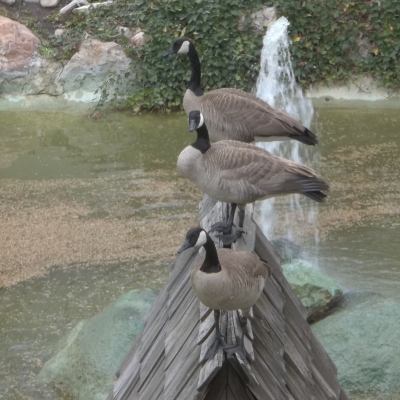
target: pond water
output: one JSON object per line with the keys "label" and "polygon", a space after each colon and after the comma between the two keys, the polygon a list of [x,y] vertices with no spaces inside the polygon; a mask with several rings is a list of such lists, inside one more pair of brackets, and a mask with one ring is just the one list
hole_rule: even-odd
{"label": "pond water", "polygon": [[[89,318],[126,291],[142,287],[161,289],[168,275],[171,263],[187,229],[196,224],[198,204],[201,193],[177,174],[175,167],[177,156],[182,148],[193,141],[193,135],[187,134],[186,117],[182,114],[160,116],[153,114],[134,116],[118,113],[94,119],[83,114],[28,111],[1,112],[0,149],[0,217],[2,252],[0,264],[0,362],[0,399],[68,399],[67,395],[50,386],[39,387],[34,379],[52,352],[57,341],[81,319]],[[320,205],[316,225],[319,236],[318,248],[312,242],[316,227],[294,215],[294,223],[300,226],[295,237],[316,266],[338,281],[346,290],[373,291],[399,297],[400,269],[398,261],[400,254],[400,175],[398,164],[400,152],[398,136],[399,114],[397,109],[361,106],[334,107],[329,104],[317,107],[313,130],[319,134],[322,143],[317,147],[320,174],[331,184],[331,193],[326,203]],[[280,209],[288,208],[288,200],[280,199]],[[277,229],[276,235],[285,234]]]}
{"label": "pond water", "polygon": [[369,103],[369,107],[357,108],[324,108],[318,110],[319,129],[322,133],[321,158],[320,168],[323,175],[331,184],[331,192],[327,203],[320,206],[319,225],[321,239],[318,251],[319,266],[348,290],[381,292],[387,296],[400,297],[400,204],[399,200],[400,188],[400,169],[398,165],[400,154],[400,114],[398,109],[373,108]]}

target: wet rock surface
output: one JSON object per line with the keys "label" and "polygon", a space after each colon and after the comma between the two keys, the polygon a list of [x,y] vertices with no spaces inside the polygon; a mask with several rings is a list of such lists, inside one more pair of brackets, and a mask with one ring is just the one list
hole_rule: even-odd
{"label": "wet rock surface", "polygon": [[113,384],[115,372],[126,353],[143,326],[143,320],[146,313],[150,308],[156,297],[156,293],[149,289],[131,290],[123,295],[97,315],[88,320],[79,322],[71,332],[62,339],[58,345],[57,353],[47,361],[39,375],[39,379],[53,383],[79,400],[101,400],[106,398]]}
{"label": "wet rock surface", "polygon": [[312,325],[312,329],[338,368],[339,381],[351,399],[358,400],[394,400],[400,398],[400,382],[399,378],[400,366],[400,301],[373,293],[348,293],[340,310],[332,315]]}
{"label": "wet rock surface", "polygon": [[333,309],[334,309],[343,298],[343,292],[336,282],[319,271],[310,264],[303,260],[295,259],[290,262],[282,265],[284,275],[309,313],[307,320],[313,322],[322,318]]}

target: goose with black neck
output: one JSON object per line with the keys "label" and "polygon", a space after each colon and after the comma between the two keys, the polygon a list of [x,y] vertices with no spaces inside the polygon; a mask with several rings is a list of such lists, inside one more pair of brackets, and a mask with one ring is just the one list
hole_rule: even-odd
{"label": "goose with black neck", "polygon": [[[329,186],[323,179],[318,177],[313,170],[303,165],[272,154],[254,145],[231,140],[226,140],[210,144],[206,120],[200,111],[196,110],[189,113],[189,131],[197,130],[197,140],[182,151],[178,157],[177,166],[181,174],[193,182],[205,193],[216,200],[233,205],[229,216],[228,223],[218,223],[212,226],[211,231],[220,231],[224,235],[217,235],[223,242],[225,246],[229,246],[242,236],[242,231],[246,204],[272,197],[297,193],[302,194],[318,202],[322,202],[326,196]],[[232,229],[236,204],[239,209],[239,219],[238,230],[233,234],[228,234]]]}
{"label": "goose with black neck", "polygon": [[[216,340],[207,352],[203,362],[214,357],[220,348],[229,356],[237,353],[245,360],[244,339],[244,334],[250,309],[256,302],[260,296],[264,287],[265,281],[271,273],[271,267],[254,253],[235,251],[228,249],[216,249],[214,242],[204,229],[197,227],[189,230],[186,235],[186,240],[178,251],[178,255],[190,247],[197,248],[203,246],[206,253],[198,257],[192,269],[191,276],[191,284],[194,292],[200,301],[206,306],[214,310],[216,333]],[[219,326],[220,311],[233,311],[241,309],[243,317],[241,321],[242,329],[242,336],[238,341],[238,345],[228,345],[222,337]]]}
{"label": "goose with black neck", "polygon": [[286,113],[271,106],[251,93],[234,88],[225,88],[213,90],[206,93],[201,89],[201,66],[199,56],[193,43],[188,38],[179,38],[173,43],[171,48],[163,55],[178,54],[187,55],[190,61],[192,70],[189,84],[183,99],[183,106],[187,115],[194,110],[200,110],[206,118],[211,141],[230,140],[236,140],[249,143],[255,141],[278,141],[293,139],[308,145],[315,145],[318,141],[317,137],[297,120]]}

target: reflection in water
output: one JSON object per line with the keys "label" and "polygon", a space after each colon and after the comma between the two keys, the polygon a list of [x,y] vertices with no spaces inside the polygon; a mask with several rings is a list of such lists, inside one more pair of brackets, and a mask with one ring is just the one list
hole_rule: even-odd
{"label": "reflection in water", "polygon": [[[180,150],[194,139],[188,134],[184,115],[165,116],[149,115],[137,117],[116,113],[100,120],[92,120],[80,115],[31,112],[0,113],[2,121],[0,155],[0,239],[2,251],[0,280],[12,273],[11,281],[43,273],[50,264],[57,266],[45,275],[0,290],[0,399],[14,400],[31,399],[63,399],[62,395],[50,387],[38,387],[33,379],[53,351],[53,345],[82,318],[89,318],[120,294],[133,288],[148,287],[161,288],[169,271],[170,262],[188,228],[196,223],[200,193],[176,174],[175,163]],[[399,297],[400,269],[398,262],[400,254],[399,156],[398,129],[399,123],[398,110],[370,108],[336,108],[320,107],[316,109],[323,136],[321,146],[321,173],[332,186],[328,201],[320,207],[319,219],[320,241],[320,268],[350,290],[371,290]],[[315,250],[306,244],[313,233],[303,226],[301,245],[311,253]],[[280,198],[277,207],[290,207],[290,198]],[[169,235],[160,233],[166,226]]]}

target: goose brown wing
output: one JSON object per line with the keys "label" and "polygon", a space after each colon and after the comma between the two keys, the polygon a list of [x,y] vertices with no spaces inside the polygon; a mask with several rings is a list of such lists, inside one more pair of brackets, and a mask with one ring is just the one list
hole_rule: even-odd
{"label": "goose brown wing", "polygon": [[265,102],[250,93],[244,92],[237,89],[218,89],[205,94],[203,98],[201,110],[210,129],[218,133],[225,132],[224,138],[228,138],[250,142],[253,141],[255,136],[263,137],[280,136],[294,137],[295,136],[304,136],[306,128],[298,121],[289,115],[270,106]]}
{"label": "goose brown wing", "polygon": [[221,267],[227,269],[231,275],[235,277],[243,283],[247,280],[254,280],[261,276],[265,279],[266,277],[270,275],[270,268],[268,264],[253,253],[240,251],[237,252],[230,249],[218,249],[218,255]]}
{"label": "goose brown wing", "polygon": [[313,191],[328,190],[328,185],[322,179],[318,178],[313,170],[303,165],[272,154],[256,146],[235,141],[221,141],[212,145],[208,152],[205,160],[210,171],[213,170],[218,177],[220,191],[236,190],[248,202],[268,196],[280,195],[294,193],[303,193]]}

